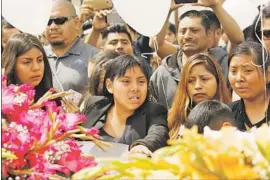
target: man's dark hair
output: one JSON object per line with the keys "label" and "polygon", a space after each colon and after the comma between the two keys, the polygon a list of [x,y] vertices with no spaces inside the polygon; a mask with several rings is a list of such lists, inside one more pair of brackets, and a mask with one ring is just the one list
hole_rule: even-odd
{"label": "man's dark hair", "polygon": [[104,44],[107,38],[110,33],[125,33],[128,37],[131,43],[132,41],[132,40],[131,36],[128,31],[125,24],[121,23],[115,23],[109,26],[105,29],[102,32],[102,40],[103,44]]}
{"label": "man's dark hair", "polygon": [[220,22],[218,18],[214,12],[210,10],[201,10],[201,13],[202,11],[205,15],[206,14],[210,21],[210,27],[215,30],[218,29],[222,28],[221,27],[221,26]]}
{"label": "man's dark hair", "polygon": [[225,104],[216,100],[206,100],[196,105],[192,110],[189,115],[187,120],[184,124],[186,128],[190,128],[197,124],[198,128],[198,133],[203,133],[204,131],[204,127],[208,125],[211,129],[218,130],[221,128],[224,122],[229,122],[232,126],[236,126],[236,124],[233,113],[229,107]]}
{"label": "man's dark hair", "polygon": [[16,28],[10,24],[10,23],[5,20],[2,20],[1,25],[2,25],[2,29],[11,29]]}
{"label": "man's dark hair", "polygon": [[206,32],[208,32],[209,29],[210,31],[210,20],[206,14],[200,11],[195,10],[192,10],[188,11],[184,13],[181,15],[179,20],[180,20],[179,22],[186,17],[192,18],[197,17],[201,18],[201,23],[203,27],[204,27]]}
{"label": "man's dark hair", "polygon": [[117,57],[107,65],[104,79],[103,92],[104,96],[108,97],[109,98],[113,98],[113,94],[109,93],[106,87],[106,79],[111,79],[109,80],[113,81],[117,78],[124,76],[124,75],[128,69],[135,68],[133,67],[139,66],[141,70],[145,76],[147,80],[147,82],[149,82],[151,71],[149,66],[145,60],[131,55],[122,55]]}
{"label": "man's dark hair", "polygon": [[170,23],[169,24],[169,28],[168,26],[169,31],[176,35],[176,28],[174,24]]}

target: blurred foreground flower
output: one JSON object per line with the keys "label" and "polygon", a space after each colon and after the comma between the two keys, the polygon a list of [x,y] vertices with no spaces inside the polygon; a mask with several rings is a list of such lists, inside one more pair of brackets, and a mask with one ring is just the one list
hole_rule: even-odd
{"label": "blurred foreground flower", "polygon": [[184,129],[183,138],[178,140],[169,140],[170,146],[162,148],[153,153],[152,158],[132,158],[128,161],[124,162],[117,160],[110,161],[108,165],[101,167],[87,168],[74,174],[71,179],[158,179],[270,179],[270,131],[270,127],[265,125],[258,129],[253,129],[248,133],[239,132],[233,128],[228,128],[217,131],[206,130],[204,135],[198,134],[196,126],[190,130]]}
{"label": "blurred foreground flower", "polygon": [[[29,179],[48,179],[51,177],[59,177],[59,173],[68,177],[73,173],[87,167],[93,167],[97,165],[94,157],[82,154],[81,147],[75,142],[74,138],[81,138],[86,140],[90,140],[102,147],[104,143],[97,138],[99,131],[95,129],[87,129],[80,126],[81,123],[87,119],[83,114],[64,113],[61,106],[57,106],[55,102],[47,99],[39,101],[38,106],[33,106],[33,101],[35,93],[34,88],[29,85],[25,85],[18,86],[12,85],[6,86],[2,82],[2,123],[3,127],[2,132],[2,175],[6,178],[9,176],[17,176],[22,179],[26,177]],[[46,95],[52,94],[52,89]]]}

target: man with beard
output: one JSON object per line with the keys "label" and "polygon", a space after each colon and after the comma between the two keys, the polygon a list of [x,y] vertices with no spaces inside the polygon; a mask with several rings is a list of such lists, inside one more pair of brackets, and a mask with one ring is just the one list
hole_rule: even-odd
{"label": "man with beard", "polygon": [[69,1],[63,0],[56,0],[53,5],[47,27],[45,31],[45,35],[48,42],[49,46],[45,47],[46,52],[53,74],[53,85],[55,89],[62,90],[67,90],[72,89],[78,92],[81,92],[87,88],[88,77],[87,68],[89,59],[99,52],[99,50],[92,46],[84,43],[82,39],[78,37],[80,30],[81,26],[80,21],[76,14],[75,8]]}

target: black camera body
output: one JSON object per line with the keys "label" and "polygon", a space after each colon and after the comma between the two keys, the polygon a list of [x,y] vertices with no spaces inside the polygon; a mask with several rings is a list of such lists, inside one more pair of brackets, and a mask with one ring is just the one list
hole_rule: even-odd
{"label": "black camera body", "polygon": [[179,4],[188,3],[196,3],[199,1],[197,0],[175,0],[175,4]]}

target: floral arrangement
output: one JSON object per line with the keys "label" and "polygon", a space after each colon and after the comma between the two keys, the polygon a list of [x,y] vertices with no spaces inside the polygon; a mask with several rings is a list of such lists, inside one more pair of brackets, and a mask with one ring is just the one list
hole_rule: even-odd
{"label": "floral arrangement", "polygon": [[51,89],[41,98],[37,102],[33,104],[35,92],[34,87],[26,84],[18,86],[12,85],[6,86],[6,77],[2,77],[2,82],[2,168],[2,178],[13,177],[19,179],[40,179],[59,178],[62,176],[68,177],[73,173],[87,167],[93,167],[98,165],[93,156],[82,154],[80,147],[74,140],[79,138],[92,141],[101,148],[106,144],[100,141],[97,129],[86,129],[78,125],[87,119],[84,115],[77,113],[65,113],[62,106],[58,106],[55,102],[50,100],[65,94],[65,91],[60,94],[52,94],[55,92]]}
{"label": "floral arrangement", "polygon": [[169,140],[170,146],[162,148],[153,153],[152,158],[142,158],[134,157],[124,163],[118,160],[112,160],[105,166],[98,166],[90,169],[86,168],[74,174],[71,179],[270,179],[270,128],[266,125],[257,129],[253,129],[248,133],[244,133],[232,128],[228,128],[217,131],[205,130],[205,135],[197,134],[197,126],[190,130],[184,130],[183,138],[178,140]]}

